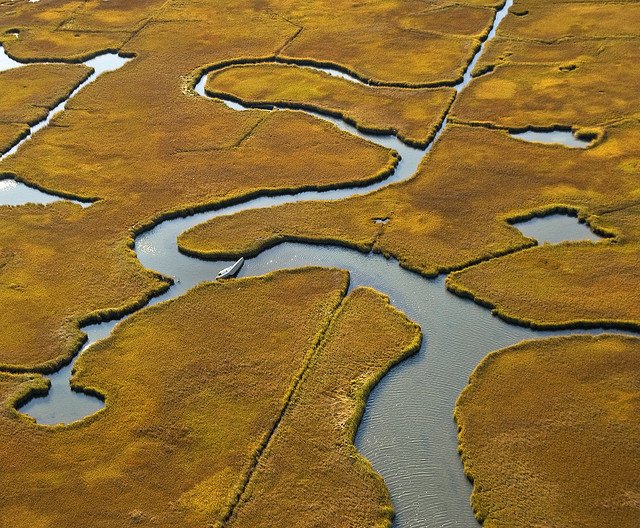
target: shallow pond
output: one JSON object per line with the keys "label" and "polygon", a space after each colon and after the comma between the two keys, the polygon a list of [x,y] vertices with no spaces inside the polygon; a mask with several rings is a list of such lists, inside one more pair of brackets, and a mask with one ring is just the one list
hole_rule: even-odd
{"label": "shallow pond", "polygon": [[549,131],[528,131],[515,133],[511,133],[512,137],[526,141],[553,144],[558,144],[573,148],[588,148],[592,143],[592,139],[583,139],[579,138],[572,132],[568,130],[551,130]]}
{"label": "shallow pond", "polygon": [[539,244],[548,243],[559,243],[565,241],[588,241],[597,242],[602,238],[592,231],[587,224],[583,222],[579,222],[577,218],[563,214],[551,214],[551,215],[540,217],[535,217],[526,221],[514,224],[524,235],[538,241]]}

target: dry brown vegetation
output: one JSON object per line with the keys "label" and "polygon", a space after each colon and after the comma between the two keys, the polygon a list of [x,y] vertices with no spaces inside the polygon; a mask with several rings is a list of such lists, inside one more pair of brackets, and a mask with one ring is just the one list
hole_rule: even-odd
{"label": "dry brown vegetation", "polygon": [[[118,527],[136,523],[146,526],[204,526],[224,520],[248,481],[259,483],[263,477],[262,460],[292,497],[311,481],[326,493],[327,502],[315,508],[316,519],[326,519],[338,511],[347,520],[364,512],[333,509],[343,499],[341,486],[333,489],[338,473],[318,474],[306,459],[295,467],[293,459],[274,461],[283,436],[298,430],[297,442],[314,454],[321,448],[327,463],[351,484],[351,497],[357,496],[373,518],[389,516],[389,501],[381,481],[362,459],[349,460],[355,453],[351,440],[368,387],[392,364],[416,348],[420,331],[378,294],[368,290],[353,292],[335,316],[349,281],[345,271],[310,268],[199,286],[180,298],[140,311],[118,327],[108,339],[87,350],[78,361],[73,385],[104,395],[107,406],[99,413],[70,427],[41,427],[13,411],[13,402],[32,388],[43,389],[43,379],[33,375],[0,374],[2,463],[0,494],[0,515],[6,525],[16,528],[67,526]],[[297,509],[279,512],[286,526],[296,526]],[[336,445],[322,437],[335,429]],[[339,413],[328,412],[327,406],[338,406]]]}
{"label": "dry brown vegetation", "polygon": [[272,3],[273,8],[301,31],[278,54],[283,58],[333,64],[350,70],[360,77],[377,83],[419,86],[447,83],[452,84],[461,77],[466,65],[479,45],[479,38],[487,34],[495,12],[483,5],[495,5],[496,1],[462,2],[437,2],[430,4],[417,0],[402,1],[394,0],[370,0],[358,3],[348,2],[319,3],[302,0],[279,0]]}
{"label": "dry brown vegetation", "polygon": [[539,41],[552,42],[565,38],[590,38],[635,37],[640,36],[640,7],[635,1],[588,1],[572,0],[564,2],[556,2],[552,0],[516,0],[510,11],[519,15],[506,18],[499,31],[500,35],[513,38],[530,39]]}
{"label": "dry brown vegetation", "polygon": [[[535,249],[484,263],[456,274],[447,282],[454,291],[493,307],[506,319],[534,326],[596,325],[601,324],[633,326],[638,323],[635,268],[640,254],[638,245],[624,235],[638,223],[631,208],[640,198],[638,183],[640,126],[634,88],[637,62],[634,40],[598,38],[605,33],[621,37],[611,26],[612,17],[624,18],[627,6],[620,4],[585,6],[584,16],[592,18],[578,39],[563,39],[551,44],[521,40],[514,27],[525,28],[528,20],[543,20],[554,39],[562,38],[566,24],[558,25],[554,9],[580,10],[581,3],[560,5],[549,10],[543,2],[517,3],[489,46],[477,70],[494,67],[496,71],[473,81],[453,106],[453,119],[516,129],[566,127],[599,135],[594,147],[584,151],[522,142],[498,131],[449,127],[413,179],[369,195],[331,203],[296,204],[220,218],[183,234],[179,243],[183,252],[213,258],[218,255],[253,254],[284,239],[345,244],[366,252],[372,249],[397,258],[402,265],[429,275],[458,268],[531,245],[506,222],[552,211],[578,211],[618,237],[601,245],[575,244]],[[375,218],[391,218],[387,225],[374,224]],[[529,7],[537,14],[531,18],[523,12]],[[625,217],[608,212],[629,210]],[[602,23],[598,26],[596,12],[602,13]]]}
{"label": "dry brown vegetation", "polygon": [[637,273],[640,260],[640,245],[598,247],[588,244],[564,244],[559,246],[546,245],[498,259],[482,263],[453,274],[447,280],[447,287],[454,292],[471,298],[494,309],[494,313],[507,320],[538,328],[588,326],[621,326],[640,329],[640,278]]}
{"label": "dry brown vegetation", "polygon": [[[85,210],[48,207],[3,210],[0,232],[14,262],[0,271],[0,303],[5,308],[0,313],[4,328],[17,328],[2,335],[0,363],[13,369],[49,369],[71,355],[81,339],[76,325],[90,317],[111,316],[138,305],[166,284],[143,270],[128,248],[135,232],[169,215],[244,199],[253,195],[367,183],[385,176],[398,160],[392,152],[344,133],[329,124],[299,113],[234,112],[220,103],[197,97],[184,89],[194,79],[188,74],[210,64],[241,57],[273,54],[293,33],[290,23],[256,10],[252,14],[213,9],[210,4],[200,4],[204,21],[199,21],[197,6],[170,3],[127,43],[127,52],[138,56],[118,71],[106,73],[72,99],[51,126],[35,135],[17,154],[1,163],[0,173],[64,195],[100,199],[98,203]],[[68,8],[58,2],[41,0],[37,16],[23,3],[11,8],[18,14],[1,19],[6,28],[20,28],[20,38],[5,41],[8,51],[21,58],[38,57],[28,28],[37,26],[25,13],[40,20],[49,13],[52,21]],[[65,56],[83,55],[85,43],[80,37],[77,48]],[[71,222],[56,220],[62,215],[74,218]],[[123,3],[109,2],[110,10]],[[88,16],[89,4],[84,3],[83,12]],[[90,54],[104,50],[96,45]]]}
{"label": "dry brown vegetation", "polygon": [[20,123],[32,125],[45,118],[49,110],[68,97],[72,90],[88,77],[91,72],[90,68],[81,64],[32,64],[0,72],[0,123]]}
{"label": "dry brown vegetation", "polygon": [[[218,102],[196,97],[189,88],[203,69],[247,58],[310,58],[354,69],[353,74],[401,84],[429,84],[453,81],[465,65],[493,17],[496,1],[474,1],[464,5],[443,2],[429,6],[415,0],[415,10],[397,1],[362,3],[356,10],[350,5],[301,2],[274,2],[264,5],[241,1],[225,7],[202,0],[190,2],[146,2],[42,0],[35,5],[28,2],[0,3],[0,37],[9,55],[21,60],[80,60],[111,49],[135,58],[119,70],[104,74],[70,101],[65,112],[0,166],[0,174],[64,195],[101,200],[87,210],[74,212],[72,224],[54,227],[51,218],[59,216],[58,208],[34,208],[26,214],[16,210],[4,210],[3,241],[22,268],[7,266],[1,272],[2,285],[21,284],[21,296],[8,286],[0,290],[0,302],[9,308],[0,315],[6,328],[22,317],[30,332],[10,331],[3,338],[0,363],[13,369],[48,369],[69,356],[80,341],[77,325],[89,317],[114,314],[140,304],[165,284],[143,271],[127,248],[136,232],[167,216],[237,201],[256,194],[363,184],[386,176],[398,159],[389,151],[338,131],[335,127],[299,113],[234,112]],[[37,247],[16,239],[38,224]],[[337,39],[329,54],[341,49],[344,60],[326,54],[321,49],[332,34]],[[2,127],[3,137],[24,134],[24,129]],[[34,346],[37,333],[47,336],[41,346]],[[126,270],[128,284],[111,269]],[[409,64],[421,49],[420,67]],[[334,23],[341,12],[342,27]]]}
{"label": "dry brown vegetation", "polygon": [[[1,346],[3,367],[13,370],[50,370],[68,358],[81,342],[78,323],[123,314],[166,287],[166,281],[142,269],[128,247],[135,233],[164,217],[243,199],[255,194],[368,183],[387,174],[397,160],[394,154],[299,113],[236,112],[194,95],[190,89],[202,68],[246,57],[274,57],[299,31],[282,14],[248,4],[223,9],[204,2],[123,3],[40,1],[37,6],[2,4],[1,31],[20,29],[20,36],[4,42],[9,53],[18,59],[83,59],[108,49],[136,56],[123,69],[103,75],[69,103],[65,112],[2,165],[2,174],[64,195],[98,199],[88,210],[69,204],[2,208],[0,221],[2,241],[0,268],[3,335]],[[0,426],[4,455],[1,518],[15,528],[79,524],[98,527],[128,524],[199,525],[223,519],[251,473],[256,455],[279,419],[314,342],[347,284],[343,272],[315,272],[318,289],[307,272],[203,287],[173,302],[139,314],[80,360],[74,383],[106,397],[106,408],[96,416],[67,428],[44,428],[27,421],[11,408],[31,390],[44,391],[44,379],[34,374],[1,374],[5,403]],[[372,293],[356,295],[357,314],[347,304],[340,317],[362,319],[362,313],[378,311],[378,317],[366,319],[374,340],[391,346],[344,351],[327,339],[319,365],[342,365],[340,358],[329,358],[329,352],[349,354],[340,378],[328,379],[337,392],[352,389],[341,382],[356,382],[342,410],[350,425],[337,435],[341,443],[331,463],[358,491],[362,511],[340,513],[389,521],[389,499],[381,482],[362,460],[350,467],[340,464],[355,451],[350,441],[368,386],[391,364],[416,347],[416,329]],[[408,27],[389,34],[396,69],[387,71],[397,84],[416,80],[397,68],[416,44],[425,43],[444,57],[443,41],[453,44],[448,65],[422,68],[420,82],[430,83],[461,68],[478,42],[474,36],[440,36]],[[479,34],[491,18],[493,9],[474,9]],[[358,64],[369,57],[370,49],[350,50],[350,61]],[[365,328],[352,328],[338,327],[355,339]],[[310,392],[322,380],[309,371]],[[366,353],[358,370],[356,352]],[[292,420],[300,420],[300,403]],[[208,292],[223,292],[212,301]],[[381,17],[391,26],[395,17]],[[310,397],[300,392],[301,403]]]}
{"label": "dry brown vegetation", "polygon": [[[179,239],[180,248],[186,252],[210,258],[240,254],[255,254],[263,248],[284,240],[303,240],[341,243],[366,251],[373,249],[398,259],[402,265],[428,275],[465,266],[477,261],[533,244],[507,223],[509,219],[556,208],[570,208],[596,212],[633,202],[640,198],[635,165],[629,162],[639,156],[640,127],[635,120],[607,128],[607,138],[592,148],[584,150],[526,142],[512,138],[505,131],[463,126],[449,126],[412,179],[366,195],[335,202],[289,204],[267,210],[246,211],[232,216],[220,217],[185,232]],[[391,218],[386,225],[375,224],[375,218]]]}
{"label": "dry brown vegetation", "polygon": [[[640,323],[637,268],[640,261],[640,239],[638,235],[638,214],[640,158],[636,148],[639,124],[636,118],[640,107],[635,88],[638,58],[636,40],[601,38],[605,35],[619,37],[639,34],[635,19],[640,13],[636,5],[619,3],[593,5],[578,3],[550,5],[540,2],[521,2],[513,6],[512,12],[522,13],[520,17],[508,17],[499,32],[499,37],[490,43],[477,71],[495,68],[493,72],[474,81],[456,102],[451,111],[453,120],[520,129],[561,126],[601,133],[599,144],[583,156],[591,162],[577,166],[568,164],[571,154],[567,153],[550,172],[556,176],[568,168],[584,179],[594,177],[615,187],[625,178],[630,184],[629,192],[619,194],[614,202],[597,206],[572,202],[595,227],[617,235],[612,243],[590,244],[567,244],[535,248],[503,258],[489,261],[453,274],[446,282],[449,288],[492,308],[496,314],[508,320],[536,327],[613,325],[637,328]],[[544,43],[521,40],[532,36],[535,31],[539,37],[555,42]],[[618,133],[625,127],[632,133],[624,141]],[[589,39],[563,39],[567,30],[573,35]],[[557,23],[565,19],[573,24]],[[605,169],[600,163],[608,159]]]}
{"label": "dry brown vegetation", "polygon": [[[35,6],[26,1],[20,2],[8,1],[0,2],[0,39],[4,38],[4,45],[10,54],[14,52],[26,59],[38,60],[61,59],[77,60],[94,55],[100,51],[120,48],[135,34],[146,25],[161,6],[166,3],[165,0],[141,0],[132,4],[127,0],[112,0],[105,2],[98,0],[81,1],[75,0],[42,0]],[[6,31],[19,30],[19,39],[7,35]]]}
{"label": "dry brown vegetation", "polygon": [[620,336],[571,336],[562,338],[528,342],[490,354],[477,368],[457,403],[455,415],[460,429],[459,440],[466,473],[475,482],[472,503],[476,516],[489,528],[528,528],[534,526],[565,526],[634,528],[640,524],[640,477],[636,469],[640,464],[640,450],[637,440],[640,430],[640,339]]}
{"label": "dry brown vegetation", "polygon": [[[556,42],[549,43],[525,40],[503,36],[503,32],[499,30],[497,36],[488,42],[482,55],[478,61],[474,73],[489,72],[491,68],[502,64],[550,66],[568,66],[591,62],[598,59],[599,53],[605,52],[609,57],[613,56],[616,49],[630,51],[626,41],[615,39],[562,39]],[[607,88],[603,85],[601,89]],[[615,78],[610,80],[615,82]]]}
{"label": "dry brown vegetation", "polygon": [[[257,34],[276,34],[283,28],[288,33],[275,48],[255,49],[253,54],[241,46],[235,49],[235,58],[279,54],[284,58],[332,64],[354,71],[358,76],[382,83],[414,85],[452,84],[459,76],[491,24],[499,0],[469,0],[465,2],[440,1],[427,4],[423,1],[373,0],[358,3],[293,0],[273,0],[262,2],[239,0],[228,6],[200,0],[190,2],[149,0],[132,5],[126,0],[80,2],[76,0],[42,0],[37,8],[26,3],[3,2],[0,6],[0,35],[7,30],[20,29],[20,39],[7,38],[5,43],[10,53],[23,54],[33,58],[63,57],[72,59],[90,55],[98,49],[117,49],[148,37],[159,23],[173,23],[171,43],[188,49],[189,33],[206,21],[209,36],[219,32],[218,49],[221,43],[242,34],[253,37]],[[175,32],[179,32],[185,38],[175,39]]]}
{"label": "dry brown vegetation", "polygon": [[265,451],[229,525],[233,527],[265,527],[280,526],[297,527],[320,526],[346,527],[361,526],[391,527],[393,508],[382,478],[373,471],[368,461],[358,454],[352,443],[364,409],[364,403],[371,388],[391,366],[418,349],[421,330],[389,305],[387,300],[373,290],[361,288],[354,291],[346,300],[328,331],[297,392]]}
{"label": "dry brown vegetation", "polygon": [[[328,124],[289,114],[268,117],[245,143],[246,151],[241,147],[223,151],[168,153],[171,163],[158,163],[155,170],[144,156],[144,150],[125,162],[116,152],[132,143],[118,125],[105,129],[105,122],[84,122],[84,129],[66,115],[60,118],[51,133],[34,137],[19,155],[2,164],[21,178],[59,191],[88,197],[111,196],[86,209],[70,205],[5,209],[0,212],[0,236],[13,255],[13,265],[2,268],[1,292],[3,308],[0,319],[7,330],[0,340],[0,362],[14,369],[29,368],[48,369],[70,355],[81,340],[77,325],[91,316],[110,317],[143,302],[164,284],[143,269],[128,248],[134,233],[155,219],[177,210],[199,209],[208,203],[233,201],[252,194],[329,186],[370,181],[385,175],[397,160],[388,151],[337,131]],[[279,150],[286,144],[303,155],[295,156],[287,167],[282,167],[283,155]],[[141,124],[137,137],[141,145],[149,146],[149,139]],[[215,160],[221,177],[208,171]],[[176,186],[185,186],[185,193],[176,193]],[[86,116],[91,114],[78,111],[71,114]],[[93,135],[101,141],[86,142]],[[153,147],[160,151],[164,148],[161,143]],[[68,157],[60,157],[61,150],[68,153]],[[78,134],[69,134],[69,129],[78,130]]]}
{"label": "dry brown vegetation", "polygon": [[6,152],[20,140],[28,134],[29,130],[29,126],[24,124],[16,123],[0,123],[0,152]]}
{"label": "dry brown vegetation", "polygon": [[[181,132],[170,135],[166,131],[147,137],[149,122],[130,122],[131,108],[123,108],[98,123],[90,116],[101,106],[96,102],[107,93],[99,93],[89,100],[82,91],[69,105],[70,110],[55,120],[57,126],[24,145],[19,155],[3,162],[4,170],[41,186],[89,198],[100,197],[111,203],[127,203],[140,219],[152,218],[159,212],[241,200],[256,194],[367,184],[387,175],[396,163],[396,156],[388,150],[341,131],[329,124],[301,113],[267,113],[261,110],[255,122],[238,124],[237,136],[228,140],[227,149],[222,144],[225,135],[197,135],[207,121],[200,119],[194,131],[187,128],[197,116],[184,116],[180,122]],[[128,154],[125,164],[117,152],[139,146]],[[101,136],[103,141],[88,142],[85,138]],[[136,130],[132,137],[121,132],[130,129]],[[60,149],[69,155],[60,158]],[[36,167],[32,159],[41,160]],[[68,130],[79,130],[75,135]],[[132,217],[126,221],[133,225]],[[176,196],[177,185],[181,192]]]}
{"label": "dry brown vegetation", "polygon": [[633,2],[551,2],[544,0],[523,0],[515,2],[498,30],[497,37],[489,43],[475,70],[476,74],[492,70],[492,74],[476,79],[463,93],[452,110],[452,120],[520,129],[524,128],[579,127],[600,125],[638,113],[640,105],[634,85],[638,74],[638,53],[635,39],[640,35],[640,6]]}
{"label": "dry brown vegetation", "polygon": [[47,206],[31,205],[16,207],[0,207],[0,246],[4,251],[5,259],[0,268],[0,297],[3,301],[0,316],[4,330],[0,334],[0,363],[4,369],[19,370],[35,369],[50,370],[71,356],[81,344],[84,336],[78,329],[79,322],[99,321],[103,318],[112,318],[143,304],[152,293],[158,293],[167,288],[167,282],[156,275],[143,269],[124,240],[117,225],[104,225],[104,207],[101,203],[84,210],[77,204],[59,202]]}
{"label": "dry brown vegetation", "polygon": [[80,64],[32,64],[0,72],[0,152],[4,152],[20,140],[26,133],[31,126],[45,118],[49,110],[68,97],[72,90],[90,75],[92,69]]}
{"label": "dry brown vegetation", "polygon": [[[163,218],[241,200],[258,194],[365,184],[385,176],[397,161],[394,154],[298,112],[234,111],[193,94],[193,83],[203,73],[245,60],[329,64],[378,85],[443,87],[458,80],[493,18],[498,0],[321,2],[317,0],[212,1],[148,0],[0,2],[0,38],[10,55],[23,60],[54,59],[77,61],[110,49],[136,58],[85,88],[56,120],[0,166],[0,173],[61,194],[100,200],[89,208],[63,203],[0,209],[0,365],[6,370],[50,370],[69,358],[82,339],[78,324],[131,311],[167,286],[166,280],[142,269],[130,249],[133,235]],[[106,396],[106,409],[73,427],[41,428],[15,413],[12,406],[32,390],[43,391],[47,383],[38,374],[0,374],[2,460],[0,518],[14,528],[66,526],[201,525],[227,519],[239,524],[340,524],[389,525],[389,498],[380,480],[353,450],[353,434],[370,383],[417,345],[417,330],[369,290],[354,292],[330,327],[329,321],[347,285],[341,272],[314,270],[202,286],[183,297],[139,313],[81,359],[74,384]],[[619,238],[602,244],[534,248],[454,275],[449,286],[499,308],[502,316],[540,326],[586,323],[637,324],[637,204],[640,200],[640,132],[636,95],[638,6],[632,4],[530,1],[517,2],[476,71],[495,71],[472,82],[455,107],[455,119],[487,126],[450,125],[413,179],[367,195],[337,202],[296,204],[219,218],[180,237],[183,251],[207,257],[253,254],[284,239],[339,243],[396,257],[402,265],[430,276],[533,245],[507,221],[553,210],[574,210]],[[476,480],[476,509],[489,525],[516,505],[535,522],[611,514],[613,521],[638,510],[637,481],[622,500],[620,483],[634,477],[635,450],[615,455],[611,474],[601,475],[611,460],[591,465],[591,444],[600,458],[638,435],[627,427],[637,415],[637,372],[630,373],[637,341],[620,338],[575,338],[545,346],[554,356],[525,362],[534,372],[528,385],[516,375],[490,389],[504,389],[469,426],[458,413],[468,447],[485,433],[532,417],[528,436],[510,428],[466,469]],[[554,127],[601,127],[597,144],[585,151],[523,142],[496,128]],[[368,93],[367,108],[381,107],[380,91],[327,80],[321,102],[336,112]],[[422,118],[427,129],[438,115],[417,115],[413,105],[407,116],[375,126],[394,128]],[[601,508],[574,507],[578,478]],[[13,122],[0,125],[0,144],[6,147],[25,130]],[[495,412],[522,390],[512,409],[511,423]],[[527,463],[514,468],[514,437]],[[529,469],[540,466],[545,478],[532,478]],[[544,435],[556,434],[552,449],[541,439]],[[514,470],[526,487],[511,486]],[[520,502],[504,498],[516,489]],[[325,329],[326,341],[314,346]],[[366,122],[369,113],[352,116]]]}
{"label": "dry brown vegetation", "polygon": [[557,126],[580,128],[602,125],[640,112],[640,97],[635,88],[640,71],[640,54],[635,40],[590,41],[563,41],[553,44],[527,44],[517,41],[501,40],[491,44],[485,60],[478,66],[479,70],[495,65],[493,73],[477,78],[458,98],[451,111],[451,121],[490,125],[514,129],[531,128],[550,128]]}
{"label": "dry brown vegetation", "polygon": [[589,217],[589,221],[595,228],[614,234],[617,238],[611,243],[570,243],[558,245],[544,245],[498,259],[488,261],[452,274],[447,279],[448,289],[471,298],[494,309],[494,313],[505,319],[535,327],[578,326],[622,326],[640,329],[640,277],[638,273],[640,258],[640,226],[638,222],[640,207],[633,206]]}
{"label": "dry brown vegetation", "polygon": [[230,66],[211,73],[207,79],[206,89],[209,94],[233,99],[249,105],[277,105],[282,107],[303,108],[338,116],[366,132],[397,134],[400,139],[412,145],[423,147],[432,139],[454,97],[455,91],[451,88],[427,89],[408,89],[372,86],[359,84],[318,71],[280,63],[256,63]]}

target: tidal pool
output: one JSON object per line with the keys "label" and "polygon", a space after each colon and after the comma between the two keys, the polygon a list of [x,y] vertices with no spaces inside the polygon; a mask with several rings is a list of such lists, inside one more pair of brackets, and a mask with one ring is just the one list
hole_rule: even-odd
{"label": "tidal pool", "polygon": [[570,130],[551,130],[549,131],[530,131],[511,133],[512,137],[526,141],[553,144],[560,144],[572,148],[586,148],[590,146],[593,141],[579,138]]}
{"label": "tidal pool", "polygon": [[565,241],[587,241],[598,242],[603,238],[593,232],[587,224],[583,222],[579,222],[577,218],[564,214],[553,214],[540,217],[535,217],[526,221],[512,224],[522,232],[522,234],[537,241],[539,244],[548,243],[559,243]]}

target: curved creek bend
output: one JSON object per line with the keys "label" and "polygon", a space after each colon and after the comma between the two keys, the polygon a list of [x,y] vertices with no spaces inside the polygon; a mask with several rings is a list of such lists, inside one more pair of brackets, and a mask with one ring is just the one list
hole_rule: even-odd
{"label": "curved creek bend", "polygon": [[[396,510],[396,526],[404,527],[478,526],[469,505],[471,485],[464,475],[457,451],[457,429],[453,419],[454,404],[474,368],[488,352],[523,340],[567,333],[598,333],[602,330],[560,331],[537,331],[511,325],[493,316],[488,310],[448,292],[444,286],[444,277],[428,279],[400,267],[395,261],[374,253],[364,254],[344,247],[291,243],[283,243],[247,261],[238,276],[260,275],[274,270],[311,265],[338,267],[350,271],[350,287],[370,286],[389,296],[392,304],[421,326],[424,338],[420,351],[387,374],[371,393],[355,444],[385,479]],[[440,132],[424,151],[409,147],[395,137],[364,134],[338,119],[310,112],[305,112],[331,122],[348,132],[397,151],[402,158],[392,176],[383,181],[365,187],[258,198],[237,205],[162,222],[135,239],[135,250],[142,265],[173,278],[175,283],[167,292],[151,300],[151,304],[177,297],[201,282],[213,280],[217,272],[231,263],[226,261],[205,261],[180,254],[175,240],[183,231],[210,219],[248,209],[267,207],[300,200],[334,200],[365,193],[412,176]],[[50,376],[51,389],[46,396],[32,399],[19,409],[43,424],[70,423],[98,411],[104,403],[92,396],[71,391],[69,381],[73,367],[71,363]],[[523,233],[542,242],[568,240],[600,240],[587,226],[568,216],[554,215],[517,224]],[[9,179],[0,182],[0,205],[31,202],[48,203],[58,198]],[[108,335],[119,320],[83,327],[89,338],[82,350]],[[482,51],[481,47],[456,88],[460,92],[471,80],[471,73]],[[509,0],[497,15],[487,40],[491,38],[511,4]],[[195,91],[203,96],[204,77],[195,85]],[[327,72],[354,80],[346,74],[332,70]],[[245,107],[228,101],[230,107],[241,110]],[[3,156],[10,155],[19,148],[20,144]],[[440,129],[446,127],[446,117]]]}

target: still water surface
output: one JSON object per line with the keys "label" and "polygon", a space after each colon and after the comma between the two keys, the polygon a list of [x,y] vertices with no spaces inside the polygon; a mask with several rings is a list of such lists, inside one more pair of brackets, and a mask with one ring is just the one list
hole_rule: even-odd
{"label": "still water surface", "polygon": [[[457,297],[444,289],[444,278],[427,279],[400,267],[394,260],[341,247],[286,243],[273,248],[246,262],[239,276],[260,275],[274,270],[311,265],[331,266],[350,270],[351,287],[370,286],[388,295],[392,303],[420,325],[426,337],[418,354],[392,370],[373,391],[356,439],[357,446],[385,478],[397,512],[396,525],[403,527],[477,526],[468,503],[471,488],[463,473],[457,450],[456,428],[452,416],[455,401],[475,366],[490,351],[527,339],[568,332],[539,332],[507,324],[471,301]],[[428,149],[420,150],[405,145],[395,137],[364,134],[338,119],[311,113],[369,141],[394,149],[401,154],[401,161],[390,179],[361,188],[260,198],[230,207],[163,222],[136,238],[135,249],[142,265],[174,278],[176,283],[168,292],[152,300],[152,304],[180,295],[200,282],[213,280],[217,272],[231,262],[208,262],[183,255],[177,251],[176,238],[184,230],[215,217],[243,210],[309,199],[332,200],[365,193],[412,176]],[[94,397],[70,391],[71,364],[50,376],[52,387],[47,397],[35,398],[19,409],[44,424],[69,423],[98,411],[104,404]],[[523,233],[541,242],[555,242],[563,240],[599,240],[587,226],[570,217],[556,215],[519,224]],[[6,179],[0,187],[0,204],[51,201],[53,197]],[[109,335],[117,321],[84,327],[90,339],[85,347]],[[482,51],[476,56],[456,88],[460,92],[471,80],[471,72]],[[490,39],[511,4],[510,0],[497,15]],[[204,76],[195,87],[196,92],[203,96]],[[243,105],[227,102],[232,108],[241,111]],[[338,72],[341,77],[350,78],[348,74]]]}
{"label": "still water surface", "polygon": [[[396,508],[398,527],[477,526],[468,505],[470,485],[464,476],[457,452],[456,428],[452,416],[455,401],[473,369],[488,352],[523,340],[570,332],[540,332],[507,324],[471,301],[457,297],[445,290],[443,277],[429,280],[400,267],[397,262],[377,254],[363,254],[346,248],[293,243],[286,243],[275,247],[246,262],[240,273],[241,277],[263,274],[274,270],[311,265],[330,266],[350,270],[351,287],[370,286],[388,295],[393,304],[421,326],[426,337],[419,353],[392,370],[373,391],[357,436],[356,445],[385,478]],[[136,249],[139,259],[144,266],[175,278],[176,284],[169,292],[153,300],[152,304],[182,294],[194,285],[213,279],[218,270],[229,262],[208,262],[186,256],[177,251],[175,239],[179,233],[202,220],[189,217],[164,223],[137,238]],[[47,397],[34,399],[21,409],[43,423],[69,422],[96,411],[103,403],[87,395],[72,392],[69,387],[70,366],[51,376],[53,389]],[[584,225],[569,217],[549,217],[538,221],[550,221],[552,239],[561,236],[555,230],[570,226],[582,240]],[[92,343],[107,336],[116,322],[85,327]]]}
{"label": "still water surface", "polygon": [[573,148],[587,148],[592,144],[592,140],[587,140],[579,138],[572,132],[567,130],[553,130],[549,131],[530,131],[515,133],[511,133],[512,137],[526,141],[533,142],[537,142],[551,144],[559,144]]}

